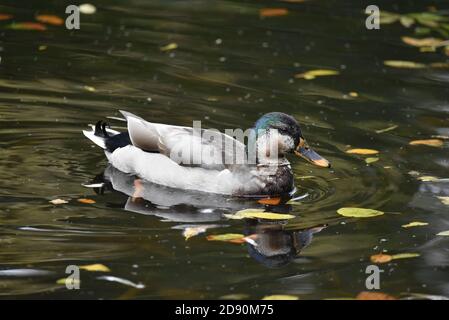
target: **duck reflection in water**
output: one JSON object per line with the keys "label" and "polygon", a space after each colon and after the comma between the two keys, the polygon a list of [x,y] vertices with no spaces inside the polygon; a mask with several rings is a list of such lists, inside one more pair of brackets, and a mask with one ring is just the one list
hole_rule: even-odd
{"label": "duck reflection in water", "polygon": [[[147,215],[157,216],[163,221],[181,223],[171,228],[185,230],[194,228],[203,232],[210,228],[227,227],[220,222],[226,221],[224,215],[247,208],[264,207],[253,199],[238,198],[169,188],[144,181],[134,176],[122,172],[109,165],[105,171],[94,179],[91,185],[96,193],[101,194],[108,192],[119,192],[128,196],[123,208],[127,211]],[[256,219],[245,219],[244,233],[250,257],[265,266],[270,268],[283,267],[298,257],[301,251],[311,244],[314,234],[319,232],[327,226],[322,225],[304,229],[290,226],[284,221],[267,222]],[[287,204],[270,206],[268,210],[280,213],[287,213],[291,211],[291,206]]]}

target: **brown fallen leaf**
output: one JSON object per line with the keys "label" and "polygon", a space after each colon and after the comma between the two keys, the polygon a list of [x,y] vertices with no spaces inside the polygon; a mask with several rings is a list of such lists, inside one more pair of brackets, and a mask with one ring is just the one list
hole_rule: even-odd
{"label": "brown fallen leaf", "polygon": [[0,13],[0,21],[8,20],[13,18],[13,15],[9,14],[6,14]]}
{"label": "brown fallen leaf", "polygon": [[259,199],[257,202],[261,204],[268,205],[277,205],[281,202],[281,198],[280,197],[277,197],[273,198],[269,198]]}
{"label": "brown fallen leaf", "polygon": [[36,20],[42,23],[44,23],[59,26],[64,24],[64,20],[61,18],[55,15],[37,15],[36,18]]}
{"label": "brown fallen leaf", "polygon": [[260,17],[269,17],[284,16],[288,14],[288,10],[284,8],[262,8],[264,9],[260,9],[259,13]]}
{"label": "brown fallen leaf", "polygon": [[378,154],[379,152],[378,150],[370,149],[354,148],[356,149],[351,149],[346,151],[346,153],[353,154],[367,155],[371,155]]}
{"label": "brown fallen leaf", "polygon": [[7,26],[6,27],[6,28],[16,30],[28,30],[43,31],[47,30],[47,28],[44,24],[33,22],[22,22],[18,23],[13,23]]}
{"label": "brown fallen leaf", "polygon": [[358,300],[397,300],[396,298],[392,296],[385,293],[379,292],[375,292],[363,291],[358,294],[356,298]]}
{"label": "brown fallen leaf", "polygon": [[85,204],[92,204],[96,203],[96,201],[92,199],[85,198],[81,198],[76,200],[79,202]]}
{"label": "brown fallen leaf", "polygon": [[443,146],[443,141],[439,139],[426,139],[422,140],[414,140],[408,143],[411,145],[423,145],[435,147],[439,147]]}
{"label": "brown fallen leaf", "polygon": [[387,263],[391,261],[392,260],[392,256],[387,254],[382,254],[382,253],[380,254],[372,255],[370,258],[371,262],[376,263]]}

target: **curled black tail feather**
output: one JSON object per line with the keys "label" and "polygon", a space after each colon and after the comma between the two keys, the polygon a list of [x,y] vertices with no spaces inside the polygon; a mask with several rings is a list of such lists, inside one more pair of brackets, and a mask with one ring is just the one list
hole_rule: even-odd
{"label": "curled black tail feather", "polygon": [[107,133],[106,128],[107,125],[109,127],[107,123],[101,120],[97,122],[95,126],[95,135],[101,137],[105,138],[109,138],[111,136]]}
{"label": "curled black tail feather", "polygon": [[94,133],[95,135],[104,139],[104,143],[107,151],[112,152],[119,148],[124,147],[131,144],[131,141],[128,132],[123,132],[118,134],[112,135],[106,131],[106,127],[110,126],[105,122],[100,120],[96,123]]}

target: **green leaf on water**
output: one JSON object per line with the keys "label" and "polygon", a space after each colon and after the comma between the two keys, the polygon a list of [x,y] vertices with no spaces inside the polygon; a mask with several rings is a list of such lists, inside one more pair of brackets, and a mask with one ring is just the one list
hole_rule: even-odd
{"label": "green leaf on water", "polygon": [[411,222],[407,224],[402,225],[403,228],[407,228],[421,226],[425,226],[429,224],[425,222],[414,221],[412,222]]}
{"label": "green leaf on water", "polygon": [[337,210],[337,213],[341,215],[346,217],[365,218],[373,217],[382,215],[385,213],[384,212],[372,209],[359,208],[349,207],[345,207]]}
{"label": "green leaf on water", "polygon": [[257,219],[278,220],[285,220],[295,218],[295,216],[293,215],[287,214],[283,214],[268,212],[266,212],[260,209],[244,209],[246,210],[241,210],[237,212],[234,214],[225,214],[225,218],[226,217],[230,219],[238,219],[253,218]]}

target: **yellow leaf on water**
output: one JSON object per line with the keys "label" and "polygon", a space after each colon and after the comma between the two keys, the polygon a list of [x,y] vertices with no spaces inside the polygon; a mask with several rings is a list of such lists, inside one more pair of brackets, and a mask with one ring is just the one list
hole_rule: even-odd
{"label": "yellow leaf on water", "polygon": [[341,215],[346,217],[365,218],[373,217],[382,215],[385,213],[384,212],[372,209],[359,208],[349,207],[345,207],[337,210],[337,213]]}
{"label": "yellow leaf on water", "polygon": [[440,147],[444,144],[442,140],[438,139],[426,139],[422,140],[414,140],[408,143],[411,145],[423,145],[435,147]]}
{"label": "yellow leaf on water", "polygon": [[438,196],[438,198],[443,204],[448,205],[449,205],[449,197]]}
{"label": "yellow leaf on water", "polygon": [[88,265],[80,266],[79,268],[87,271],[98,272],[110,272],[111,270],[106,266],[102,264],[90,264],[92,265]]}
{"label": "yellow leaf on water", "polygon": [[48,24],[55,25],[59,26],[64,24],[64,20],[61,18],[55,15],[37,15],[36,18],[37,21]]}
{"label": "yellow leaf on water", "polygon": [[388,127],[384,129],[376,130],[376,133],[381,134],[379,133],[383,133],[394,130],[394,129],[398,128],[398,125],[395,125]]}
{"label": "yellow leaf on water", "polygon": [[227,234],[211,235],[210,235],[205,238],[209,241],[221,241],[235,243],[243,243],[245,242],[244,237],[246,237],[242,234],[236,234],[231,233]]}
{"label": "yellow leaf on water", "polygon": [[440,236],[449,236],[449,230],[445,231],[443,231],[438,233],[437,235]]}
{"label": "yellow leaf on water", "polygon": [[299,297],[291,295],[284,295],[278,294],[280,295],[271,295],[263,297],[262,301],[263,300],[299,300]]}
{"label": "yellow leaf on water", "polygon": [[166,45],[161,47],[160,48],[161,51],[169,51],[177,49],[178,47],[177,43],[170,43]]}
{"label": "yellow leaf on water", "polygon": [[386,66],[398,68],[406,68],[415,69],[424,68],[427,66],[424,64],[411,61],[393,60],[385,60],[384,63]]}
{"label": "yellow leaf on water", "polygon": [[61,199],[52,199],[54,200],[50,200],[49,202],[55,205],[67,204],[68,202],[68,201]]}
{"label": "yellow leaf on water", "polygon": [[288,14],[288,10],[284,8],[261,8],[259,12],[260,17],[271,17],[280,16],[284,16]]}
{"label": "yellow leaf on water", "polygon": [[434,38],[432,37],[419,39],[405,36],[401,38],[404,43],[414,46],[419,47],[436,47],[440,45],[444,42],[443,41],[442,39]]}
{"label": "yellow leaf on water", "polygon": [[235,213],[236,214],[226,215],[224,216],[230,219],[238,219],[253,218],[257,219],[278,220],[285,220],[295,218],[295,216],[293,215],[287,214],[283,214],[268,212],[266,212],[260,209],[244,209],[246,210],[241,210]]}
{"label": "yellow leaf on water", "polygon": [[76,200],[79,202],[85,204],[92,204],[96,203],[96,201],[91,199],[85,198],[81,198]]}
{"label": "yellow leaf on water", "polygon": [[404,259],[418,257],[421,255],[417,253],[399,253],[401,254],[396,254],[392,255],[392,259],[394,260],[399,259]]}
{"label": "yellow leaf on water", "polygon": [[56,281],[57,284],[64,285],[68,285],[73,286],[81,284],[79,279],[71,278],[61,278]]}
{"label": "yellow leaf on water", "polygon": [[425,222],[414,221],[412,222],[411,222],[407,224],[402,225],[403,228],[407,228],[421,226],[425,226],[429,224]]}
{"label": "yellow leaf on water", "polygon": [[295,78],[300,78],[308,80],[315,79],[316,77],[323,76],[327,76],[338,75],[339,73],[338,71],[332,70],[322,69],[318,69],[316,70],[311,70],[303,73],[297,74],[296,73]]}
{"label": "yellow leaf on water", "polygon": [[365,162],[368,164],[370,164],[378,161],[380,159],[377,157],[369,157],[365,159]]}
{"label": "yellow leaf on water", "polygon": [[372,155],[377,154],[380,152],[377,150],[371,149],[367,149],[358,148],[354,149],[351,149],[346,151],[346,153],[353,154],[368,155]]}

